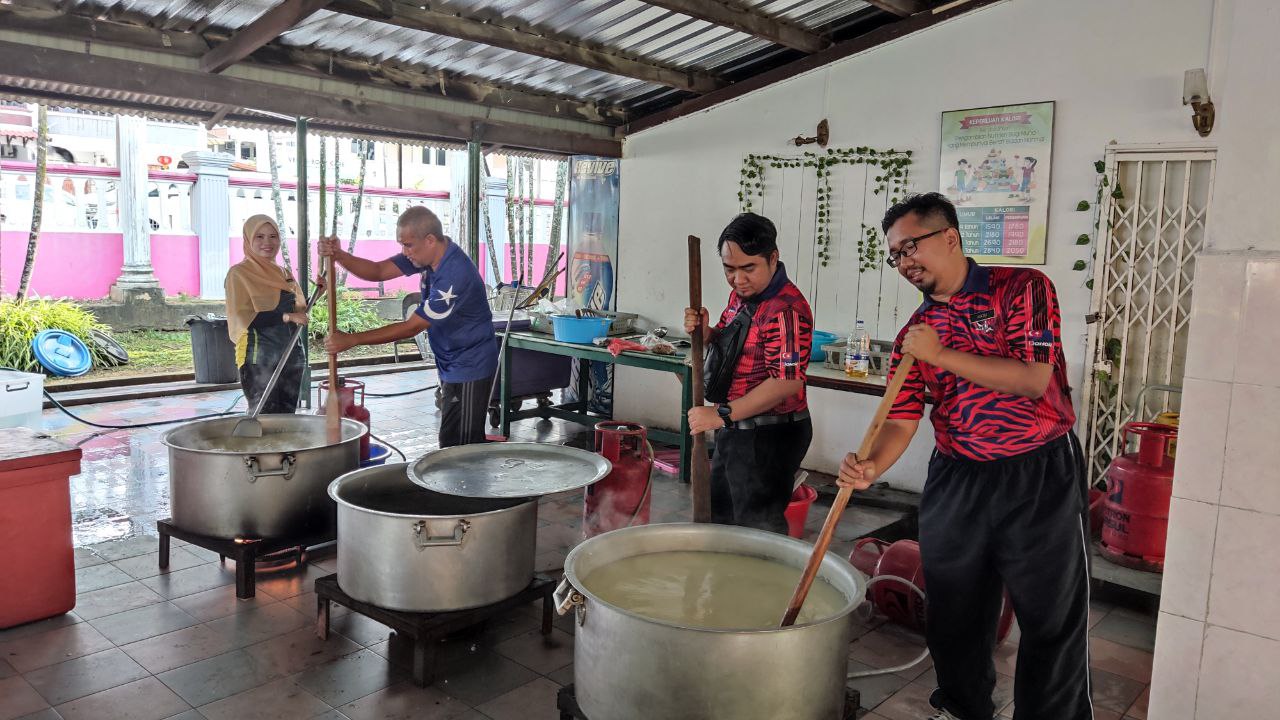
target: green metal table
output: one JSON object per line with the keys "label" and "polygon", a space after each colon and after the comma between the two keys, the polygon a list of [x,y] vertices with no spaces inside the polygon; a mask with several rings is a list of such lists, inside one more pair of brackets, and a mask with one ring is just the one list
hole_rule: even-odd
{"label": "green metal table", "polygon": [[691,449],[687,413],[692,404],[692,368],[686,364],[684,353],[669,356],[646,353],[625,352],[615,357],[605,349],[591,345],[560,342],[547,335],[526,331],[512,331],[507,349],[522,349],[576,358],[579,364],[577,396],[579,400],[575,402],[516,411],[510,409],[509,379],[512,366],[511,353],[505,353],[501,369],[501,386],[499,407],[501,416],[500,433],[509,437],[511,422],[522,419],[552,417],[593,427],[601,418],[588,414],[587,405],[589,379],[586,362],[593,361],[673,373],[679,378],[681,386],[680,426],[678,432],[652,428],[648,428],[649,439],[678,446],[680,450],[680,480],[687,482]]}

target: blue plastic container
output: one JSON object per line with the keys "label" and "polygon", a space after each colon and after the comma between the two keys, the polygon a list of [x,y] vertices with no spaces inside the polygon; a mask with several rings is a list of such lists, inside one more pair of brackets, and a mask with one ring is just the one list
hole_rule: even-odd
{"label": "blue plastic container", "polygon": [[371,442],[370,447],[369,458],[361,462],[361,468],[383,465],[388,459],[390,452],[389,448]]}
{"label": "blue plastic container", "polygon": [[839,336],[834,333],[815,330],[812,334],[812,348],[811,359],[818,362],[825,360],[825,353],[821,348],[825,345],[831,344],[837,341]]}
{"label": "blue plastic container", "polygon": [[40,364],[55,376],[72,377],[86,374],[92,368],[92,358],[89,348],[75,336],[67,331],[52,329],[39,332],[32,340],[32,350]]}
{"label": "blue plastic container", "polygon": [[552,315],[552,320],[554,337],[557,341],[582,344],[589,344],[597,338],[606,336],[612,320],[608,318],[592,317],[577,317],[570,315]]}

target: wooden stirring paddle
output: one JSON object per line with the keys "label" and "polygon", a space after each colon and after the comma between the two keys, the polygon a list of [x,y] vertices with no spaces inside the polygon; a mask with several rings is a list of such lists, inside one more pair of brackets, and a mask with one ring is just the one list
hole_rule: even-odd
{"label": "wooden stirring paddle", "polygon": [[[340,397],[339,393],[339,381],[337,367],[337,353],[328,353],[328,375],[329,391],[326,401],[326,439],[329,444],[336,444],[342,441]],[[327,256],[324,262],[324,271],[329,282],[335,286],[329,289],[327,296],[328,320],[328,333],[331,338],[337,329],[337,290],[336,286],[337,278],[333,256]]]}
{"label": "wooden stirring paddle", "polygon": [[[834,535],[834,530],[852,494],[852,487],[841,487],[836,495],[802,576],[781,623],[782,628],[793,625],[802,607]],[[915,361],[912,355],[904,354],[890,381],[857,453],[856,457],[862,460],[869,456],[882,429],[887,416]]]}
{"label": "wooden stirring paddle", "polygon": [[[690,476],[694,522],[711,522],[710,493],[710,470],[708,462],[705,432],[693,435],[690,462]],[[701,407],[704,403],[704,325],[700,318],[698,325],[691,334],[690,359],[691,363],[692,407]],[[688,255],[690,306],[701,317],[702,300],[700,238],[688,235]]]}

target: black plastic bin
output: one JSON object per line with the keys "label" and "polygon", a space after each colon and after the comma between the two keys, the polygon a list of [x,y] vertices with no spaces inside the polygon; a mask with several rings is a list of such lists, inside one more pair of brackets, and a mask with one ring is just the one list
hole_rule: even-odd
{"label": "black plastic bin", "polygon": [[194,367],[195,383],[230,383],[239,381],[239,373],[235,361],[235,348],[228,335],[228,325],[225,317],[211,316],[192,316],[187,318],[186,323],[190,331]]}

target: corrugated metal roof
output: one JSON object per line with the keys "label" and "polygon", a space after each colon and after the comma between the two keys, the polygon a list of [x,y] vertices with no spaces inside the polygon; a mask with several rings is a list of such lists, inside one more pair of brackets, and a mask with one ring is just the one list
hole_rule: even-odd
{"label": "corrugated metal roof", "polygon": [[[82,110],[112,115],[116,114],[142,116],[159,120],[202,123],[217,113],[222,106],[215,104],[81,86],[47,82],[8,78],[6,82],[7,90],[0,91],[0,99],[21,102],[44,101],[55,107],[64,103]],[[393,139],[405,145],[422,145],[463,151],[467,144],[436,138],[416,137],[390,133],[382,128],[314,122],[309,127],[309,133],[325,136],[382,141]],[[292,130],[291,120],[237,108],[236,114],[225,116],[218,125],[272,131]]]}
{"label": "corrugated metal roof", "polygon": [[[276,42],[288,47],[311,49],[375,61],[385,61],[528,91],[625,106],[629,101],[667,89],[657,84],[481,44],[321,10],[282,35]],[[430,3],[430,9],[547,34],[633,58],[680,69],[711,72],[776,47],[769,41],[634,0],[444,0]],[[173,30],[212,30],[229,33],[244,27],[276,4],[270,0],[67,0],[59,6],[67,12],[100,16],[130,15],[147,17],[151,26]],[[821,32],[869,7],[865,0],[742,0],[739,4],[813,32]]]}

